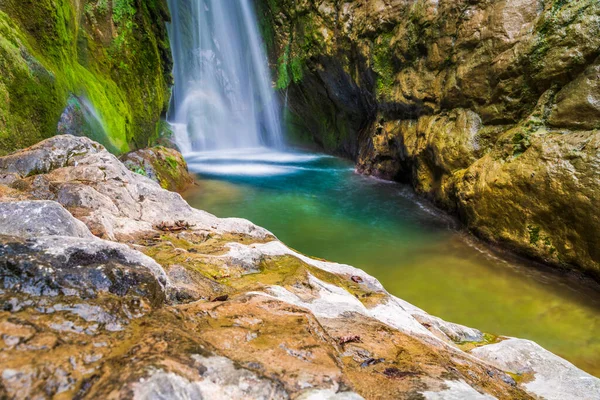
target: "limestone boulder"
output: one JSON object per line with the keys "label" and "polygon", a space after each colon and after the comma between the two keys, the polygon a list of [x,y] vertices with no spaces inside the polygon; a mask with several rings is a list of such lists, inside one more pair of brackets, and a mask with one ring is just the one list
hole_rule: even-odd
{"label": "limestone boulder", "polygon": [[93,236],[87,227],[80,221],[76,219],[65,209],[58,203],[51,201],[25,201],[21,202],[0,202],[0,235],[15,236],[25,238],[34,238],[42,236],[68,236],[82,238],[92,238]]}
{"label": "limestone boulder", "polygon": [[[485,334],[477,330],[444,321],[388,293],[378,280],[355,268],[312,258],[292,250],[264,230],[242,220],[222,220],[189,207],[178,194],[162,189],[158,183],[131,171],[103,149],[80,157],[75,163],[30,176],[19,175],[10,188],[0,185],[0,214],[15,222],[21,218],[28,223],[19,228],[0,224],[0,397],[15,398],[75,397],[80,398],[119,398],[304,399],[417,398],[530,399],[558,394],[564,398],[595,398],[600,381],[531,343]],[[94,229],[99,224],[124,244],[93,237],[75,217]],[[449,155],[473,151],[471,135],[462,140],[446,143],[455,149]],[[466,115],[444,120],[451,126],[474,120]],[[440,166],[461,168],[454,157],[440,158]],[[536,148],[535,140],[531,146],[513,160],[527,160],[527,154]],[[158,224],[181,219],[191,225]],[[55,200],[35,201],[27,199],[43,197]],[[27,150],[11,157],[28,157]],[[425,141],[424,148],[433,147],[434,141]]]}
{"label": "limestone boulder", "polygon": [[34,175],[47,173],[55,169],[74,165],[83,157],[103,151],[104,149],[101,145],[91,140],[83,137],[76,139],[70,135],[59,135],[46,140],[26,149],[1,158],[0,161],[0,175],[16,174],[22,178]]}
{"label": "limestone boulder", "polygon": [[140,235],[154,234],[159,231],[156,227],[164,222],[166,226],[173,226],[178,221],[184,221],[189,227],[197,230],[227,232],[243,232],[259,237],[269,236],[269,232],[241,219],[219,219],[207,213],[190,207],[179,194],[163,190],[159,184],[147,177],[129,170],[124,164],[98,144],[86,138],[64,135],[46,140],[31,148],[22,150],[9,156],[0,158],[0,175],[18,174],[10,180],[11,191],[7,199],[53,200],[58,202],[76,215],[96,235],[107,239],[128,238]]}
{"label": "limestone boulder", "polygon": [[589,396],[596,397],[600,390],[600,383],[598,379],[577,369],[570,363],[545,350],[535,343],[527,340],[511,338],[498,343],[477,348],[472,351],[473,355],[509,372],[523,376],[529,375],[534,377],[523,385],[531,392],[536,394],[542,398],[550,400],[575,399],[583,399]]}

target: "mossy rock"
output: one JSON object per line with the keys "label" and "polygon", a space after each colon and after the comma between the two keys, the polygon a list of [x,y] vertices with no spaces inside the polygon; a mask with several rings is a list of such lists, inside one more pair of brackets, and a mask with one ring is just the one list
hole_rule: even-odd
{"label": "mossy rock", "polygon": [[193,184],[194,180],[193,176],[188,172],[187,163],[181,154],[175,150],[160,146],[156,146],[122,155],[121,159],[126,166],[132,171],[145,176],[159,183],[164,189],[181,192]]}
{"label": "mossy rock", "polygon": [[[103,144],[114,153],[120,153],[148,145],[151,138],[155,136],[160,119],[167,109],[170,93],[172,63],[165,23],[170,18],[165,0],[137,2],[129,0],[110,1],[104,0],[86,0],[75,6],[70,0],[7,0],[0,3],[0,94],[4,106],[0,108],[0,154],[4,154],[33,144],[56,133],[61,117],[74,111],[73,98],[88,99],[87,109],[98,118],[105,132],[102,136],[92,132],[91,136]],[[77,134],[84,135],[90,133],[89,125],[80,125]]]}

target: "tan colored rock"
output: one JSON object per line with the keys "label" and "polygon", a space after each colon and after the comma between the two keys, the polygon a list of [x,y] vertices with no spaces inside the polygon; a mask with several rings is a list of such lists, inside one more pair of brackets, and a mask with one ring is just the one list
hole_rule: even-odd
{"label": "tan colored rock", "polygon": [[550,125],[562,128],[585,129],[600,129],[600,58],[596,63],[587,68],[580,76],[562,89],[556,96],[556,103],[549,118]]}
{"label": "tan colored rock", "polygon": [[487,239],[499,242],[554,263],[574,264],[594,274],[600,273],[600,215],[597,205],[597,197],[600,190],[600,183],[597,178],[600,173],[600,133],[596,131],[583,133],[551,134],[531,138],[531,145],[524,153],[504,159],[497,153],[488,154],[467,169],[456,174],[455,179],[459,206],[471,228]]}
{"label": "tan colored rock", "polygon": [[[513,359],[522,342],[486,336],[476,330],[443,321],[387,293],[378,280],[353,267],[314,259],[293,251],[260,228],[245,221],[222,220],[191,208],[178,196],[145,177],[128,171],[116,158],[101,149],[79,158],[76,165],[68,165],[19,180],[18,189],[4,190],[0,209],[20,210],[49,207],[60,210],[65,227],[74,226],[85,229],[73,216],[91,225],[105,221],[117,238],[125,238],[130,246],[81,235],[78,230],[52,230],[56,218],[40,219],[37,232],[43,237],[26,238],[32,233],[0,230],[0,398],[133,398],[289,399],[331,399],[424,398],[531,399],[547,393],[547,385],[561,385],[561,393],[575,393],[583,399],[597,394],[600,382],[536,345],[531,347],[527,356],[537,364],[525,375],[535,381],[514,381]],[[150,223],[159,219],[185,218],[198,226],[178,232],[160,232]],[[69,199],[72,217],[53,201],[19,203],[10,200],[37,195]],[[475,122],[466,112],[457,112],[455,121],[446,115],[444,125]],[[87,139],[68,137],[62,139],[66,146],[78,146]],[[420,122],[422,132],[442,119],[433,118]],[[460,150],[465,142],[448,142]],[[29,158],[29,150],[12,156]]]}
{"label": "tan colored rock", "polygon": [[[281,13],[272,22],[276,28],[271,60],[276,65],[284,48],[303,61],[304,78],[286,88],[291,112],[299,116],[296,122],[312,133],[323,149],[355,158],[360,172],[409,183],[440,206],[458,215],[472,231],[492,242],[508,244],[514,250],[563,267],[588,271],[597,277],[600,270],[597,200],[600,196],[596,178],[598,161],[596,138],[600,123],[599,60],[600,38],[600,2],[593,0],[570,1],[486,0],[435,1],[431,0],[365,0],[349,2],[336,9],[334,0],[322,0],[316,8],[307,3],[288,0],[259,1],[268,12],[274,4],[295,13]],[[298,34],[307,29],[337,31],[337,42]]]}

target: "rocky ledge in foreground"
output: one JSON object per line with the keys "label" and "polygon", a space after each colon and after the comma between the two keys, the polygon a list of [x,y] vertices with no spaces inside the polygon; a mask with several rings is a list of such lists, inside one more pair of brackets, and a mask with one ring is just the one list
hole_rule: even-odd
{"label": "rocky ledge in foreground", "polygon": [[530,341],[486,335],[478,331],[440,320],[387,293],[378,281],[356,268],[313,259],[292,251],[265,230],[240,219],[221,219],[191,208],[178,194],[166,191],[149,178],[129,171],[122,163],[96,143],[81,137],[58,136],[0,160],[0,370],[0,398],[85,398],[328,399],[392,398],[399,399],[600,399],[600,381]]}

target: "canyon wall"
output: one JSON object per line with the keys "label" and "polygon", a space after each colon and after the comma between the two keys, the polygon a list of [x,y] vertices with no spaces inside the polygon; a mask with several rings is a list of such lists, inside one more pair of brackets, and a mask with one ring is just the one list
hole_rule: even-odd
{"label": "canyon wall", "polygon": [[58,132],[84,134],[101,142],[114,153],[126,152],[131,149],[146,146],[164,128],[159,118],[167,109],[170,93],[172,62],[165,22],[170,18],[166,0],[0,0],[0,155],[31,145]]}
{"label": "canyon wall", "polygon": [[286,103],[286,121],[293,140],[357,160],[360,172],[408,183],[439,206],[459,216],[468,228],[484,239],[556,265],[600,275],[600,57],[600,3],[596,1],[536,0],[379,0],[333,1],[259,0],[257,6],[278,89]]}

